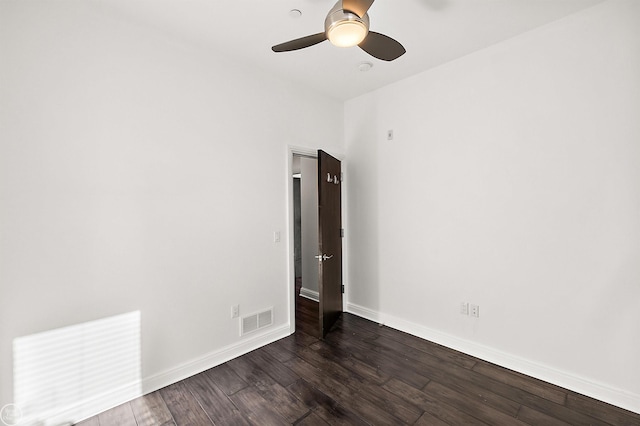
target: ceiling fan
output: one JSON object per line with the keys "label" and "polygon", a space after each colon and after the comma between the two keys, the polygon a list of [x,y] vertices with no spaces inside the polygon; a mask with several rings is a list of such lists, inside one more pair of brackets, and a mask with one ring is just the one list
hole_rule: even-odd
{"label": "ceiling fan", "polygon": [[329,12],[325,20],[325,31],[279,44],[272,47],[273,52],[283,52],[297,50],[312,46],[328,39],[333,44],[340,47],[349,47],[357,45],[363,50],[372,56],[385,61],[392,61],[403,55],[407,51],[400,43],[386,35],[369,30],[369,17],[367,12],[375,0],[338,0],[334,7]]}

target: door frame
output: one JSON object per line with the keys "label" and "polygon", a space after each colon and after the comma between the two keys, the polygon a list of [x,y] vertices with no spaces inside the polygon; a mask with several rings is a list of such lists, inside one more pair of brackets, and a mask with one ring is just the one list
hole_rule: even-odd
{"label": "door frame", "polygon": [[[324,148],[312,148],[289,145],[287,149],[287,165],[286,169],[287,193],[287,199],[286,218],[288,234],[287,243],[287,261],[288,289],[287,293],[289,330],[292,335],[295,331],[295,300],[294,296],[295,288],[295,253],[294,230],[295,222],[294,213],[293,184],[293,156],[298,155],[316,158],[318,157],[318,149]],[[345,286],[345,292],[343,295],[343,302],[342,311],[346,312],[349,288],[346,282],[347,272],[348,270],[347,233],[345,230],[345,236],[342,240],[342,281]],[[343,184],[341,193],[342,205],[342,227],[346,229],[346,202],[347,185]],[[346,163],[343,155],[330,154],[342,162],[342,170],[343,176],[346,176]]]}

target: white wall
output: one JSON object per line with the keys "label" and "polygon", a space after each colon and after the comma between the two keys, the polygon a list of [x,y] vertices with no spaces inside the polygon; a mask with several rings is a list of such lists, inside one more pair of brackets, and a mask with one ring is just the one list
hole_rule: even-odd
{"label": "white wall", "polygon": [[301,293],[307,297],[317,298],[318,288],[318,261],[314,258],[319,252],[318,191],[318,177],[317,158],[300,157],[301,175],[301,217],[302,239],[302,288]]}
{"label": "white wall", "polygon": [[[0,406],[12,402],[12,340],[18,337],[133,311],[141,311],[142,387],[149,389],[247,348],[238,334],[238,321],[230,318],[230,305],[239,304],[242,315],[273,305],[275,315],[271,338],[289,333],[289,295],[287,219],[289,145],[343,152],[343,105],[270,76],[247,69],[213,53],[182,45],[150,30],[136,27],[100,11],[98,2],[60,1],[0,1],[0,115],[1,119],[0,176]],[[273,243],[273,231],[282,231],[281,244]]]}
{"label": "white wall", "polygon": [[[345,130],[349,168],[349,310],[640,412],[640,107],[640,2],[612,1],[345,103]],[[480,305],[480,319],[460,315],[459,303],[465,301]],[[394,129],[394,141],[386,141],[386,129]]]}

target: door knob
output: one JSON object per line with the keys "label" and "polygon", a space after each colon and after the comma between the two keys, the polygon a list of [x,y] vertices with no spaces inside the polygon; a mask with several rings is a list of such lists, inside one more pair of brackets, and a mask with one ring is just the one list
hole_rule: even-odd
{"label": "door knob", "polygon": [[332,258],[335,255],[328,255],[324,254],[315,256],[314,257],[320,261],[320,262],[325,261]]}

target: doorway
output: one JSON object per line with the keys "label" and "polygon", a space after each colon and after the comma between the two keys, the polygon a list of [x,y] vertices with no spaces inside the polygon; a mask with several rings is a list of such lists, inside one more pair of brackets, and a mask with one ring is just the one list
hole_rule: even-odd
{"label": "doorway", "polygon": [[295,284],[294,289],[295,317],[295,326],[297,330],[315,337],[319,337],[319,321],[318,262],[313,259],[318,251],[318,173],[317,169],[318,165],[317,157],[309,154],[303,154],[293,153],[292,164],[293,193],[294,243],[294,270]]}
{"label": "doorway", "polygon": [[291,307],[291,332],[298,330],[322,339],[331,330],[342,313],[344,287],[342,279],[342,238],[344,233],[341,225],[342,209],[342,182],[341,161],[320,149],[314,153],[305,154],[291,150],[290,186],[290,196],[292,219],[289,226],[292,231],[290,250],[293,260],[291,269],[293,281],[290,281],[293,300]]}

